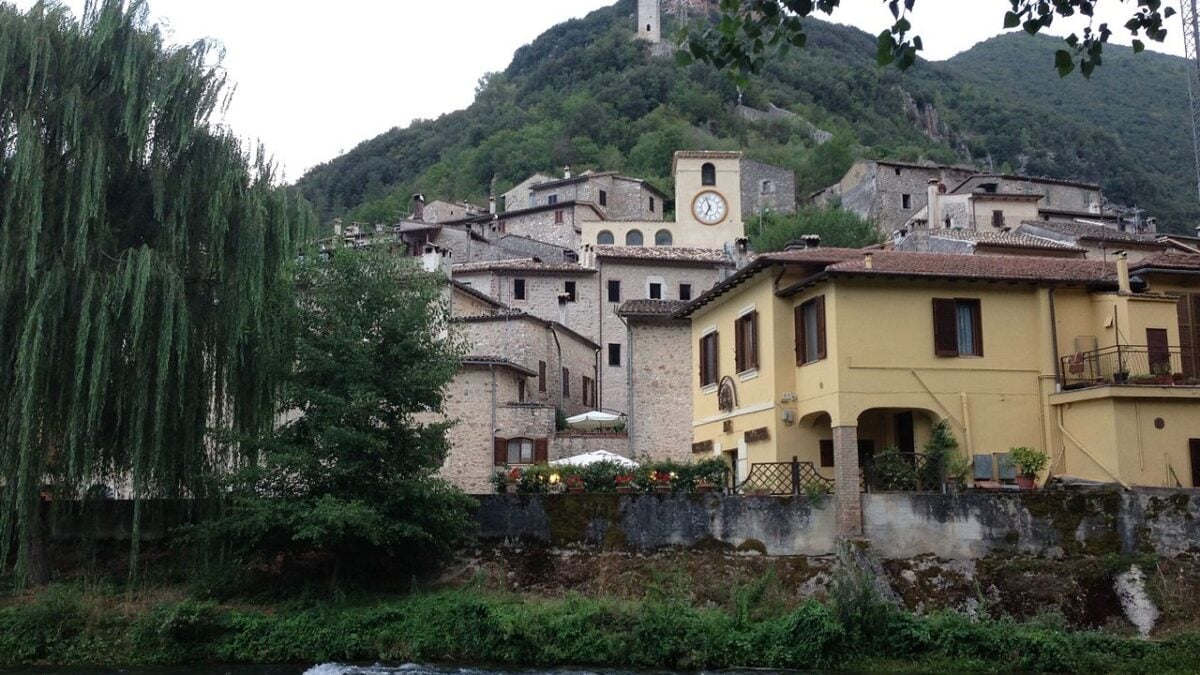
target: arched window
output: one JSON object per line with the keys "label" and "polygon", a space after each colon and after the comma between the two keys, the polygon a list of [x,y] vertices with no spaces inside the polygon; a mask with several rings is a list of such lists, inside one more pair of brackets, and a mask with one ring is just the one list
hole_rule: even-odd
{"label": "arched window", "polygon": [[716,186],[716,173],[715,166],[711,163],[704,163],[701,168],[702,185],[707,186]]}
{"label": "arched window", "polygon": [[655,235],[655,246],[672,246],[673,242],[673,238],[671,232],[666,229],[660,229]]}
{"label": "arched window", "polygon": [[613,233],[607,230],[602,230],[597,235],[597,245],[614,245],[615,241]]}
{"label": "arched window", "polygon": [[628,246],[642,246],[644,242],[643,235],[640,230],[632,229],[627,232],[625,238],[625,244]]}
{"label": "arched window", "polygon": [[532,440],[527,438],[515,438],[507,440],[507,463],[511,465],[522,464],[534,464],[534,444]]}

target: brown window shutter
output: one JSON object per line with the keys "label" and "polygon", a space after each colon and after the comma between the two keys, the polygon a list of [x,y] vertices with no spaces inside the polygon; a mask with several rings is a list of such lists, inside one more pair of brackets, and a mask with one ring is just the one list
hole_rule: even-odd
{"label": "brown window shutter", "polygon": [[534,440],[534,462],[537,464],[543,464],[548,462],[548,439],[544,438],[539,438]]}
{"label": "brown window shutter", "polygon": [[805,363],[805,356],[806,352],[805,345],[804,314],[803,305],[799,305],[794,308],[794,322],[796,361],[798,365]]}
{"label": "brown window shutter", "polygon": [[953,357],[958,356],[955,303],[954,299],[933,298],[933,309],[934,345],[936,355],[940,357]]}
{"label": "brown window shutter", "polygon": [[498,437],[494,437],[494,464],[497,466],[502,466],[507,464],[507,439]]}
{"label": "brown window shutter", "polygon": [[834,445],[832,439],[821,439],[819,443],[820,466],[825,467],[833,467],[835,464]]}
{"label": "brown window shutter", "polygon": [[974,355],[980,357],[984,356],[983,343],[982,318],[981,304],[979,300],[972,301],[973,307],[972,319],[974,332],[974,347],[975,345]]}
{"label": "brown window shutter", "polygon": [[711,375],[713,383],[719,383],[720,379],[720,369],[719,364],[720,360],[719,355],[719,334],[714,332],[712,335],[712,368]]}
{"label": "brown window shutter", "polygon": [[759,367],[758,313],[755,311],[749,315],[749,334],[748,338],[749,364],[749,368],[755,369]]}
{"label": "brown window shutter", "polygon": [[735,338],[735,371],[740,372],[746,369],[745,362],[745,328],[744,330],[745,323],[743,318],[739,318],[735,323],[735,328],[734,332]]}
{"label": "brown window shutter", "polygon": [[708,378],[707,367],[708,363],[706,350],[707,342],[706,338],[703,337],[699,340],[697,353],[699,357],[699,370],[700,384],[703,385],[708,382]]}
{"label": "brown window shutter", "polygon": [[816,329],[817,335],[817,359],[825,359],[827,355],[826,326],[825,297],[822,295],[815,299],[815,309],[817,325]]}

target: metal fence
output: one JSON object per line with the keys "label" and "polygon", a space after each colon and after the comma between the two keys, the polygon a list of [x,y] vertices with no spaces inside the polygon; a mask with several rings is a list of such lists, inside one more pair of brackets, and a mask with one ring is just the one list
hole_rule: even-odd
{"label": "metal fence", "polygon": [[945,463],[941,459],[918,453],[886,451],[876,455],[863,458],[861,467],[862,479],[862,487],[865,492],[939,492],[943,490],[945,479]]}
{"label": "metal fence", "polygon": [[821,475],[812,462],[800,462],[795,456],[791,462],[765,463],[756,463],[751,465],[751,469],[745,480],[733,487],[733,493],[740,494],[800,495],[815,492],[833,492],[834,481]]}
{"label": "metal fence", "polygon": [[1121,345],[1084,352],[1079,352],[1061,358],[1060,375],[1064,387],[1070,388],[1108,384],[1193,385],[1200,384],[1200,380],[1190,373],[1193,369],[1191,364],[1184,361],[1195,357],[1191,354],[1186,354],[1178,348]]}

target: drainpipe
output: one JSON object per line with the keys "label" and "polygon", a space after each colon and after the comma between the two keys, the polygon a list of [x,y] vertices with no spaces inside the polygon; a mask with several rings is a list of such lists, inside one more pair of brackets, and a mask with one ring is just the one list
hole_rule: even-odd
{"label": "drainpipe", "polygon": [[[554,324],[550,324],[550,330],[555,341],[558,360],[558,372],[560,379],[560,385],[558,388],[558,409],[564,415],[566,414],[564,407],[562,374],[563,368],[562,348]],[[561,306],[566,303],[560,303]]]}
{"label": "drainpipe", "polygon": [[489,437],[492,441],[493,446],[497,431],[497,401],[495,368],[495,364],[489,364],[489,371],[491,379],[490,405],[491,431]]}
{"label": "drainpipe", "polygon": [[634,341],[631,327],[624,317],[617,315],[619,320],[626,326],[627,340],[627,347],[626,362],[627,376],[626,431],[631,457],[637,457],[634,428],[636,417],[634,407],[633,384]]}

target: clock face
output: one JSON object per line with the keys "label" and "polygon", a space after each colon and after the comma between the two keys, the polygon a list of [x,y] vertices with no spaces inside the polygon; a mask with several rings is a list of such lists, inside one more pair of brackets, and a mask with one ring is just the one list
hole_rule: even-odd
{"label": "clock face", "polygon": [[706,191],[698,195],[693,202],[693,215],[702,223],[714,225],[724,220],[727,214],[727,206],[723,197],[716,192]]}

